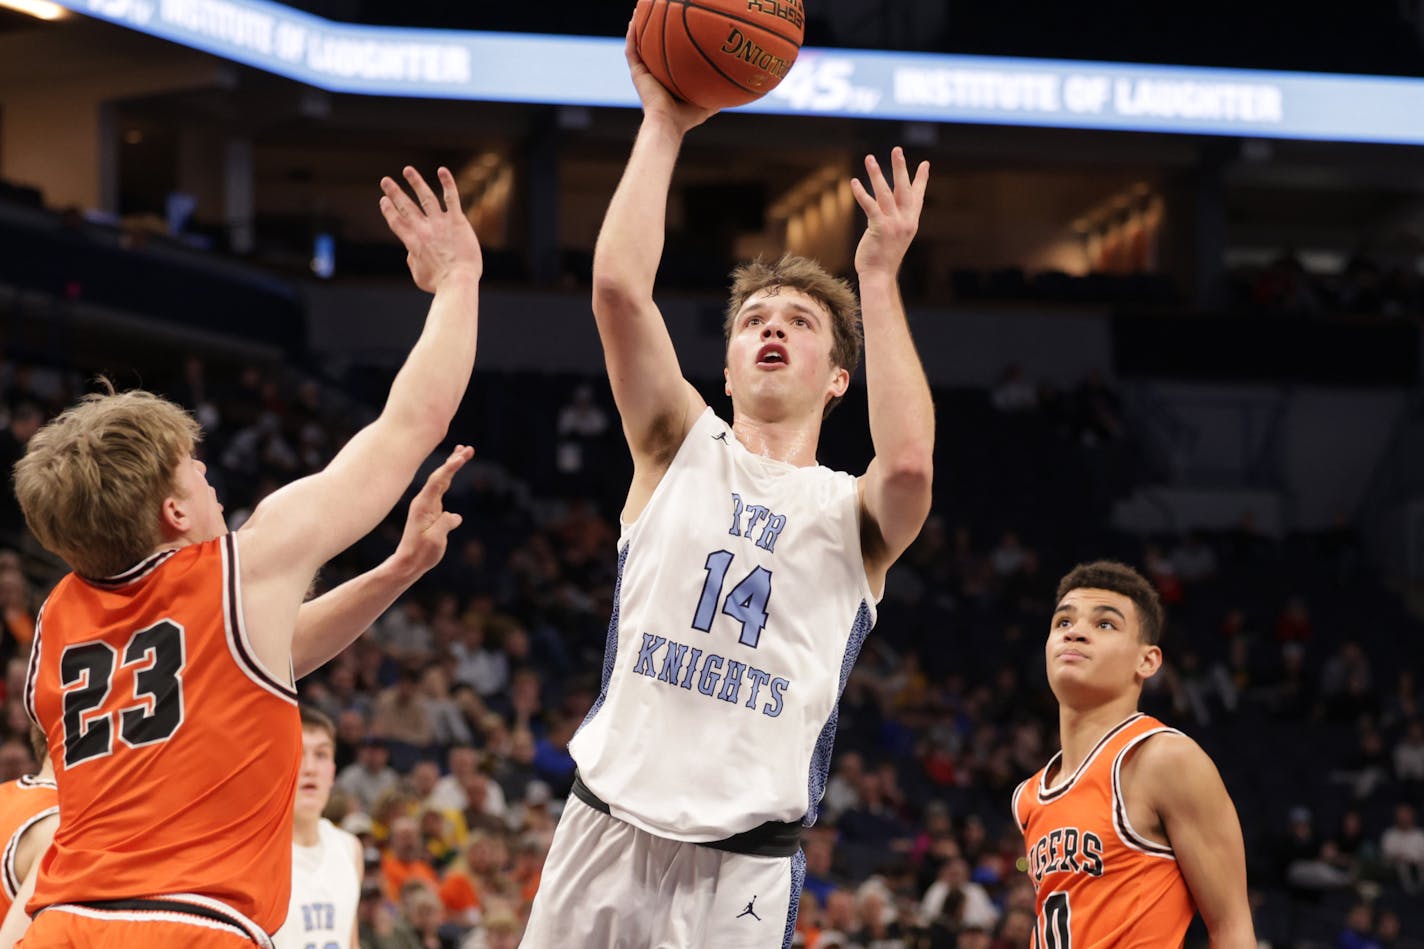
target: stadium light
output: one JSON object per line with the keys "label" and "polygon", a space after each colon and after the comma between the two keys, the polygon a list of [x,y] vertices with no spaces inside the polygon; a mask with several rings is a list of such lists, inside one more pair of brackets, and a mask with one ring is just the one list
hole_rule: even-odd
{"label": "stadium light", "polygon": [[44,20],[51,21],[61,19],[68,15],[68,11],[63,7],[48,0],[0,0],[0,7],[16,11]]}

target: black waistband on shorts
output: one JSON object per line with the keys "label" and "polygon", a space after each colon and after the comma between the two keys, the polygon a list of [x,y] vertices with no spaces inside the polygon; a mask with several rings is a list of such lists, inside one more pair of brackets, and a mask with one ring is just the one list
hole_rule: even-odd
{"label": "black waistband on shorts", "polygon": [[133,898],[112,900],[72,901],[54,904],[41,908],[41,912],[49,909],[62,910],[66,907],[75,907],[113,914],[133,913],[137,914],[154,913],[187,915],[204,919],[217,923],[252,941],[256,945],[269,949],[272,944],[267,934],[257,930],[254,924],[236,912],[224,912],[220,904],[214,905],[217,901],[190,902],[181,898],[168,899],[160,898]]}
{"label": "black waistband on shorts", "polygon": [[[695,842],[700,846],[723,851],[753,856],[782,857],[793,856],[800,847],[802,824],[798,822],[769,821],[747,831],[718,840]],[[612,817],[609,805],[594,794],[584,783],[575,773],[571,792],[588,806]]]}

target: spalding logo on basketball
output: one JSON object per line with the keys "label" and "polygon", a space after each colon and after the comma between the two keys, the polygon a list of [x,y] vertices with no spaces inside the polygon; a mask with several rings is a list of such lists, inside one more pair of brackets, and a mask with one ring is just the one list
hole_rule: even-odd
{"label": "spalding logo on basketball", "polygon": [[783,79],[795,61],[804,37],[805,16],[802,0],[638,0],[634,18],[634,29],[639,54],[653,76],[678,98],[705,108],[726,108],[746,104],[766,94]]}

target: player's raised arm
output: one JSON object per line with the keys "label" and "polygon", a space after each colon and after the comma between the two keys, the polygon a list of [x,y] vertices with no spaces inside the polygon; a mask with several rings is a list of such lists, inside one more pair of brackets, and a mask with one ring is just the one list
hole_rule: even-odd
{"label": "player's raised arm", "polygon": [[1214,763],[1197,744],[1184,736],[1162,735],[1144,744],[1137,756],[1149,801],[1157,812],[1191,895],[1208,929],[1212,949],[1253,949],[1257,946],[1249,904],[1243,837],[1236,811]]}
{"label": "player's raised arm", "polygon": [[626,40],[626,57],[645,113],[626,169],[610,202],[595,248],[593,267],[593,305],[611,386],[635,460],[663,453],[679,444],[702,401],[684,380],[672,342],[653,297],[654,283],[663,249],[667,200],[676,161],[684,135],[714,112],[676,101],[654,78],[638,56],[631,22]]}
{"label": "player's raised arm", "polygon": [[460,515],[443,510],[443,498],[456,472],[472,457],[473,449],[458,445],[445,462],[430,474],[424,486],[410,504],[402,537],[394,553],[378,566],[301,605],[292,644],[293,673],[299,679],[320,667],[345,649],[422,576],[443,559],[449,533],[461,523]]}
{"label": "player's raised arm", "polygon": [[[473,365],[477,333],[477,293],[483,265],[479,243],[461,207],[453,176],[444,167],[439,170],[444,206],[419,174],[408,166],[404,173],[415,200],[390,178],[383,179],[380,206],[388,224],[407,249],[407,261],[417,286],[435,295],[422,332],[395,379],[380,417],[354,436],[323,471],[293,483],[264,499],[240,532],[245,605],[264,599],[252,596],[252,583],[275,584],[265,592],[296,605],[318,567],[376,526],[399,500],[424,460],[437,448],[463,398]],[[291,617],[269,617],[275,628],[291,630]],[[262,635],[255,617],[249,618],[255,634]]]}
{"label": "player's raised arm", "polygon": [[871,191],[853,179],[852,192],[867,216],[867,227],[855,254],[862,309],[869,420],[875,455],[860,483],[865,520],[863,545],[868,575],[879,590],[886,570],[916,537],[927,515],[931,501],[934,412],[928,383],[912,339],[898,285],[898,270],[917,229],[929,176],[929,162],[921,162],[912,180],[901,148],[892,150],[893,188],[872,155],[865,160]]}

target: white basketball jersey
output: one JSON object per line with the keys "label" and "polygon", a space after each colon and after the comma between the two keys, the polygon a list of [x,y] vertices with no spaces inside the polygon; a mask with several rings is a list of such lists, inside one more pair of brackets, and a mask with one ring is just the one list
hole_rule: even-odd
{"label": "white basketball jersey", "polygon": [[283,925],[273,938],[275,949],[356,949],[352,944],[353,927],[359,900],[360,883],[355,864],[358,842],[354,836],[338,828],[324,818],[318,823],[318,842],[313,846],[303,846],[294,842],[292,886],[288,914]]}
{"label": "white basketball jersey", "polygon": [[822,467],[800,468],[756,455],[709,408],[698,418],[636,523],[625,526],[620,539],[619,572],[599,697],[569,747],[585,785],[610,806],[611,814],[657,836],[695,842],[722,839],[770,821],[813,823],[829,768],[839,697],[876,612],[860,549],[858,490],[855,477]]}

